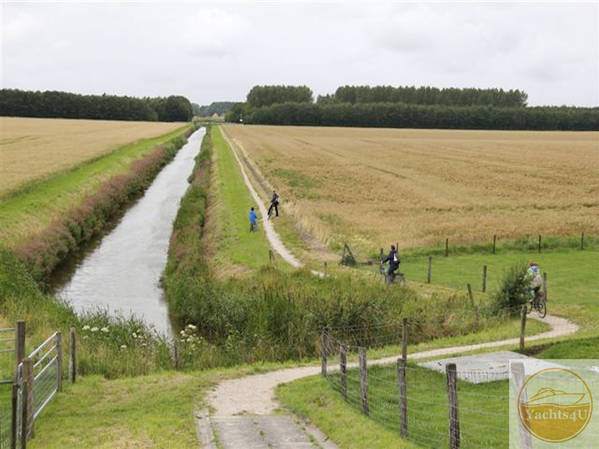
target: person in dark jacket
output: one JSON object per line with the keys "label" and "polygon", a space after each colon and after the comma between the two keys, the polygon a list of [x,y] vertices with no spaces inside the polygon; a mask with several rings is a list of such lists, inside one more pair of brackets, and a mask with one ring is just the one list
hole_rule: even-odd
{"label": "person in dark jacket", "polygon": [[272,214],[273,208],[274,210],[277,218],[279,215],[278,211],[279,199],[279,195],[273,189],[273,195],[272,197],[270,206],[268,210],[268,218],[270,218]]}
{"label": "person in dark jacket", "polygon": [[380,262],[383,264],[389,261],[388,278],[390,283],[392,282],[395,275],[394,272],[399,269],[400,261],[399,255],[395,246],[396,245],[391,245],[391,250],[388,255],[385,259]]}

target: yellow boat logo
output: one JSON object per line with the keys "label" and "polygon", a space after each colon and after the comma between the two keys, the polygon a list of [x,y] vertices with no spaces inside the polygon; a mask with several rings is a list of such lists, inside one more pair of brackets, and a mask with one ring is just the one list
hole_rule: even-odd
{"label": "yellow boat logo", "polygon": [[[518,397],[518,412],[521,423],[528,432],[542,441],[558,443],[570,440],[583,432],[591,417],[593,409],[593,405],[591,392],[584,380],[575,373],[567,369],[559,368],[548,368],[540,371],[529,377],[520,390]],[[533,391],[536,391],[530,398],[526,396]]]}

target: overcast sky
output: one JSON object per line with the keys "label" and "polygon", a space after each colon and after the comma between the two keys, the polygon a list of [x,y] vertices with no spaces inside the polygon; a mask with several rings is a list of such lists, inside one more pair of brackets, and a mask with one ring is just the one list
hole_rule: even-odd
{"label": "overcast sky", "polygon": [[83,93],[155,96],[181,94],[200,104],[223,100],[242,101],[250,88],[257,84],[306,84],[318,95],[332,92],[340,85],[428,85],[440,87],[496,87],[522,89],[529,93],[529,105],[557,104],[599,106],[599,3],[530,2],[506,3],[465,2],[457,3],[353,2],[264,2],[42,3],[6,2],[2,0],[2,87],[38,90],[59,90]]}

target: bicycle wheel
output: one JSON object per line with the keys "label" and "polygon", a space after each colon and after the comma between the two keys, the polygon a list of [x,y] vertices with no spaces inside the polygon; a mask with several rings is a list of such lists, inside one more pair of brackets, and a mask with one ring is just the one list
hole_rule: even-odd
{"label": "bicycle wheel", "polygon": [[541,294],[537,302],[536,310],[538,315],[541,319],[545,317],[547,312],[546,301],[544,294]]}

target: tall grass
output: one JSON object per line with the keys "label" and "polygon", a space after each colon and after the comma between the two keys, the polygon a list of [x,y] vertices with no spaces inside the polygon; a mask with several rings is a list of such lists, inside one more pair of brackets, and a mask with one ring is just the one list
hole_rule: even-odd
{"label": "tall grass", "polygon": [[210,179],[212,148],[211,132],[207,132],[191,180],[191,184],[181,203],[170,244],[168,264],[164,274],[164,284],[172,317],[181,329],[179,341],[185,361],[195,367],[201,367],[267,360],[300,359],[318,354],[320,334],[325,327],[345,329],[368,328],[400,322],[403,317],[409,318],[413,328],[411,335],[414,342],[477,331],[495,319],[486,306],[472,303],[463,295],[434,296],[425,299],[409,288],[389,288],[382,284],[349,276],[318,278],[307,271],[285,273],[266,265],[252,276],[236,279],[217,280],[211,274],[209,263],[204,257],[203,230],[209,198],[206,193]]}

